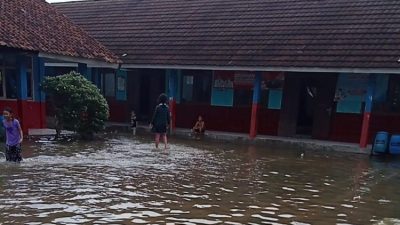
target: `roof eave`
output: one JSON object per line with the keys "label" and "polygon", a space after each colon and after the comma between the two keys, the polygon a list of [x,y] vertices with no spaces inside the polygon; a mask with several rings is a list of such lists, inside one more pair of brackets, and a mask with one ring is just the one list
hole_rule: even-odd
{"label": "roof eave", "polygon": [[126,69],[140,69],[138,68],[147,69],[177,69],[200,70],[217,70],[240,71],[266,71],[293,72],[297,72],[330,73],[348,73],[379,74],[400,74],[400,68],[345,68],[323,67],[286,67],[252,66],[224,66],[202,65],[173,65],[151,64],[122,64],[121,68]]}
{"label": "roof eave", "polygon": [[80,63],[87,64],[89,68],[90,67],[101,67],[117,69],[122,61],[116,60],[114,61],[116,62],[108,62],[96,59],[91,59],[80,57],[68,56],[56,54],[49,53],[39,52],[38,56],[41,57],[56,60],[67,62]]}

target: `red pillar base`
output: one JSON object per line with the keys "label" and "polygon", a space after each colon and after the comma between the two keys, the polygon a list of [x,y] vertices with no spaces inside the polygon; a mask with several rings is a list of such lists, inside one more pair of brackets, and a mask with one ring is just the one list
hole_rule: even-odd
{"label": "red pillar base", "polygon": [[361,135],[360,142],[360,147],[362,148],[366,148],[368,143],[369,125],[369,124],[371,113],[366,113],[368,112],[364,113],[362,125]]}
{"label": "red pillar base", "polygon": [[174,99],[170,100],[169,104],[171,116],[171,122],[170,127],[171,125],[171,131],[175,131],[176,125],[176,101],[177,100]]}
{"label": "red pillar base", "polygon": [[257,118],[259,105],[255,103],[253,103],[252,107],[251,118],[250,127],[250,131],[249,135],[250,139],[254,139],[256,137],[257,133],[257,124],[258,120]]}

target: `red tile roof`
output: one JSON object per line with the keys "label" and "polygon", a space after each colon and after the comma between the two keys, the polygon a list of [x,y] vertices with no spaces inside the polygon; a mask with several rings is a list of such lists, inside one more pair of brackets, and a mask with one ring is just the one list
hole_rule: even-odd
{"label": "red tile roof", "polygon": [[118,59],[114,54],[96,40],[91,37],[84,31],[80,28],[76,26],[66,17],[57,11],[54,7],[42,0],[0,0],[0,47],[8,47],[66,56],[77,57],[104,61],[112,63],[116,63]]}
{"label": "red tile roof", "polygon": [[399,60],[400,56],[400,0],[395,0],[97,0],[55,4],[55,6],[97,39],[118,55],[129,54],[124,59],[124,63],[143,65],[176,65],[262,67],[351,68],[400,68]]}

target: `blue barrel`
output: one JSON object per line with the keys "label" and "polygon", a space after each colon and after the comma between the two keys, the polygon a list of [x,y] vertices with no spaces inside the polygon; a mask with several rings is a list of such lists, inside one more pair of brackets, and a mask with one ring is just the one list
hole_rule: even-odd
{"label": "blue barrel", "polygon": [[393,135],[392,136],[390,140],[389,151],[390,155],[391,154],[399,155],[400,153],[400,134],[395,134]]}
{"label": "blue barrel", "polygon": [[376,134],[373,146],[373,153],[386,153],[389,141],[389,133],[387,132],[383,132],[383,131],[381,132],[377,132],[377,134]]}

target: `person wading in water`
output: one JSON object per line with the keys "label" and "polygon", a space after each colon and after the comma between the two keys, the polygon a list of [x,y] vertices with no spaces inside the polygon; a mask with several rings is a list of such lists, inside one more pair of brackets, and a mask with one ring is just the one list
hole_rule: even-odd
{"label": "person wading in water", "polygon": [[160,141],[160,137],[162,137],[164,144],[164,148],[167,149],[167,130],[170,124],[170,113],[169,108],[167,105],[168,98],[165,94],[161,94],[158,99],[158,103],[159,103],[156,107],[150,124],[152,132],[155,133],[155,145],[157,149]]}
{"label": "person wading in water", "polygon": [[8,107],[3,110],[3,116],[4,118],[2,122],[6,132],[6,160],[9,161],[18,162],[22,161],[21,150],[21,144],[23,140],[23,133],[20,124],[18,120],[14,118],[13,112],[10,107],[9,109]]}

